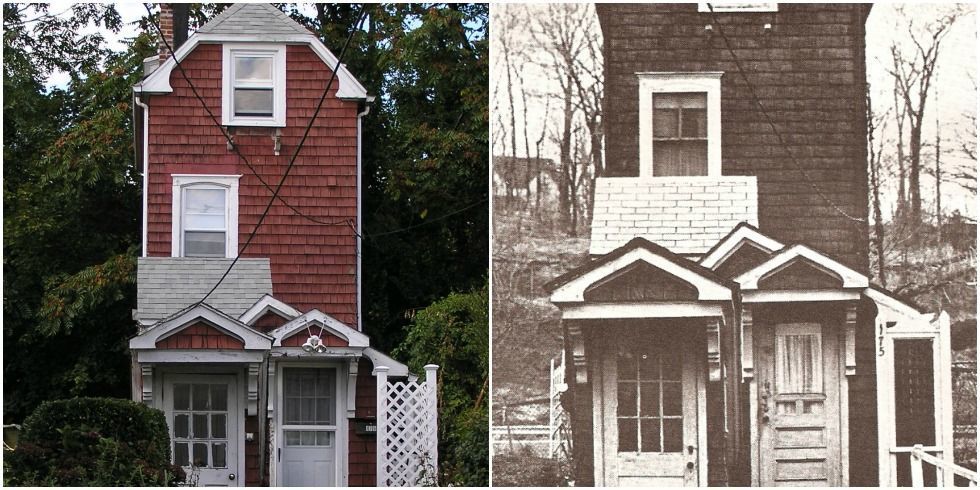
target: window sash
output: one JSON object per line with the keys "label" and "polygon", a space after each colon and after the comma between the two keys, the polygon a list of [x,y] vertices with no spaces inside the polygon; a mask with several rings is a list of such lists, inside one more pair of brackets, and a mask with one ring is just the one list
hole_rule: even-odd
{"label": "window sash", "polygon": [[[233,59],[231,65],[232,74],[231,79],[231,95],[232,113],[234,117],[274,118],[276,110],[276,57],[275,53],[267,52],[232,52]],[[268,78],[240,78],[238,72],[240,68],[239,61],[247,58],[267,60],[268,66]],[[254,99],[252,107],[239,108],[241,104],[247,102],[238,96],[247,92],[269,94],[261,100]]]}
{"label": "window sash", "polygon": [[[224,257],[226,253],[228,236],[228,204],[229,190],[224,188],[205,185],[189,185],[182,188],[181,193],[181,255],[185,257]],[[220,211],[206,212],[206,205],[203,211],[189,211],[189,200],[195,191],[221,191]],[[220,249],[214,245],[219,241],[212,238],[220,236]],[[209,241],[204,238],[209,236],[213,239]],[[195,236],[198,240],[188,240]]]}

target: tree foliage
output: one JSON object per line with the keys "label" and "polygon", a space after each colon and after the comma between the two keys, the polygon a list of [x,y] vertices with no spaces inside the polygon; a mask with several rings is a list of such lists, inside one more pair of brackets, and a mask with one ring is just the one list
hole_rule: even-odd
{"label": "tree foliage", "polygon": [[465,294],[453,293],[420,311],[415,317],[404,342],[393,354],[409,359],[409,367],[415,372],[422,372],[423,365],[431,363],[441,366],[438,372],[439,404],[439,424],[440,484],[458,486],[486,486],[488,482],[488,385],[489,381],[488,290],[485,285],[482,289]]}

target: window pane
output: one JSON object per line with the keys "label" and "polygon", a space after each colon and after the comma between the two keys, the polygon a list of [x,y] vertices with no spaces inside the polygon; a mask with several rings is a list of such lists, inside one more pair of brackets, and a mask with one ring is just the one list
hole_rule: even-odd
{"label": "window pane", "polygon": [[227,410],[227,385],[223,384],[213,384],[211,387],[211,409],[213,410],[222,411]]}
{"label": "window pane", "polygon": [[208,467],[208,443],[193,443],[193,462],[194,466],[203,467]]}
{"label": "window pane", "polygon": [[640,416],[660,416],[660,387],[659,383],[651,382],[641,383]]}
{"label": "window pane", "polygon": [[333,438],[334,434],[329,431],[317,431],[316,442],[316,446],[331,447],[333,444]]}
{"label": "window pane", "polygon": [[189,460],[188,443],[175,443],[174,448],[174,461],[176,465],[183,466],[189,466]]}
{"label": "window pane", "polygon": [[696,93],[667,93],[653,94],[654,108],[660,109],[663,108],[686,108],[706,109],[706,98],[707,94],[704,92]]}
{"label": "window pane", "polygon": [[618,396],[617,415],[626,416],[636,416],[637,412],[636,386],[635,382],[620,382],[618,388]]}
{"label": "window pane", "polygon": [[184,212],[190,214],[200,214],[224,216],[225,210],[225,189],[214,189],[184,188]]}
{"label": "window pane", "polygon": [[706,109],[682,109],[681,137],[697,137],[702,138],[706,137]]}
{"label": "window pane", "polygon": [[682,419],[665,419],[663,422],[663,426],[664,452],[681,452],[683,449],[683,442]]}
{"label": "window pane", "polygon": [[663,415],[672,416],[682,415],[682,396],[681,383],[663,383]]}
{"label": "window pane", "polygon": [[173,384],[174,408],[176,410],[186,410],[190,409],[190,385],[186,384]]}
{"label": "window pane", "polygon": [[193,438],[198,439],[208,438],[209,434],[208,429],[208,414],[193,414]]}
{"label": "window pane", "polygon": [[661,421],[658,419],[645,419],[641,421],[641,452],[658,452],[661,450],[660,429],[660,425]]}
{"label": "window pane", "polygon": [[217,468],[222,468],[227,467],[226,458],[226,443],[212,443],[212,454],[213,466]]}
{"label": "window pane", "polygon": [[660,349],[649,346],[640,349],[638,353],[638,360],[640,373],[639,375],[641,380],[657,380],[660,376]]}
{"label": "window pane", "polygon": [[209,410],[209,385],[205,384],[193,384],[193,410]]}
{"label": "window pane", "polygon": [[268,56],[258,56],[236,55],[234,71],[236,81],[272,81],[272,76],[273,58]]}
{"label": "window pane", "polygon": [[315,433],[312,431],[303,431],[301,434],[301,445],[306,446],[313,446],[315,443]]}
{"label": "window pane", "polygon": [[637,450],[637,419],[618,419],[618,420],[619,437],[618,448],[620,452],[629,452]]}
{"label": "window pane", "polygon": [[818,336],[813,334],[778,335],[776,339],[776,353],[777,357],[776,376],[776,387],[777,393],[822,393],[822,380],[821,376],[822,364],[822,357],[819,351],[820,345]]}
{"label": "window pane", "polygon": [[637,367],[635,358],[633,352],[629,351],[627,346],[621,346],[618,358],[618,364],[617,368],[618,372],[618,376],[620,380],[636,380]]}
{"label": "window pane", "polygon": [[184,226],[185,230],[217,230],[224,231],[226,227],[226,222],[224,214],[195,214],[187,212],[184,216]]}
{"label": "window pane", "polygon": [[224,257],[226,245],[225,242],[225,232],[215,232],[185,231],[184,236],[184,256]]}
{"label": "window pane", "polygon": [[296,446],[300,445],[300,431],[286,431],[286,446]]}
{"label": "window pane", "polygon": [[186,438],[190,435],[188,434],[189,428],[189,415],[185,414],[178,414],[174,416],[174,438]]}
{"label": "window pane", "polygon": [[678,114],[676,109],[654,109],[653,114],[654,138],[676,138],[678,135]]}
{"label": "window pane", "polygon": [[227,418],[226,414],[211,414],[211,437],[214,438],[222,439],[227,437],[226,424],[227,426]]}
{"label": "window pane", "polygon": [[654,169],[654,176],[688,176],[707,175],[707,141],[655,141],[653,145]]}
{"label": "window pane", "polygon": [[286,393],[295,395],[285,397],[285,424],[314,425],[333,425],[335,421],[335,382],[336,370],[331,368],[319,369],[291,369],[286,369],[284,383]]}
{"label": "window pane", "polygon": [[273,89],[250,89],[237,88],[234,92],[234,111],[236,116],[248,116],[271,117],[273,114]]}

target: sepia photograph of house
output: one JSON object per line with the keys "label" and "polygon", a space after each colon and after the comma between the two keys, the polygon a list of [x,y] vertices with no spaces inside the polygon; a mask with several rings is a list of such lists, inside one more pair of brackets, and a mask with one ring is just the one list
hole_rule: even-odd
{"label": "sepia photograph of house", "polygon": [[7,4],[4,11],[4,484],[15,486],[483,486],[488,484],[488,229],[488,5],[482,4],[423,5],[289,4]]}
{"label": "sepia photograph of house", "polygon": [[[492,8],[491,144],[493,159],[492,484],[502,486],[976,486],[976,9],[968,4],[826,4],[745,2],[645,4],[495,4]],[[540,186],[545,174],[555,185]]]}

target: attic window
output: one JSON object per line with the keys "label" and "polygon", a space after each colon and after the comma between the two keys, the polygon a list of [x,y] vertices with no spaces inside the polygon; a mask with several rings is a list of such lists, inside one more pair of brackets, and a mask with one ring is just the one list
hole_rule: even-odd
{"label": "attic window", "polygon": [[230,126],[255,126],[278,127],[285,126],[285,46],[263,45],[241,45],[225,44],[223,54],[223,124]]}
{"label": "attic window", "polygon": [[661,73],[638,73],[639,83],[640,177],[721,176],[720,80],[722,72],[687,73],[665,72]]}

